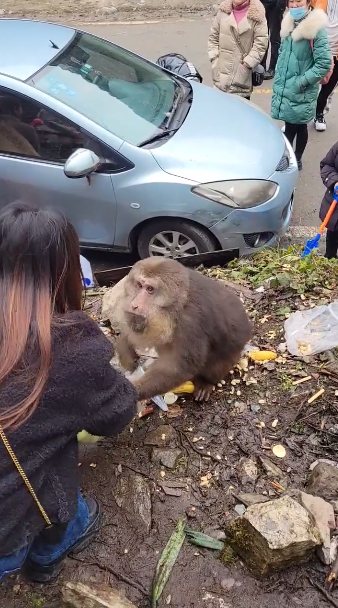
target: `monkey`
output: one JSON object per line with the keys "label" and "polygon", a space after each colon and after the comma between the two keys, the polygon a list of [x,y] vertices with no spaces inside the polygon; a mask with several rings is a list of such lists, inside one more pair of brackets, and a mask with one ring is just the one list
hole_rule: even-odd
{"label": "monkey", "polygon": [[196,401],[207,401],[215,385],[225,378],[240,358],[245,344],[250,340],[252,331],[250,322],[240,298],[220,282],[182,265],[177,260],[155,256],[136,262],[126,278],[124,292],[121,300],[122,314],[117,350],[121,365],[130,372],[134,372],[138,365],[137,349],[155,348],[159,357],[149,366],[142,377],[134,381],[140,402],[170,391],[186,381],[192,380],[194,387],[194,397]]}

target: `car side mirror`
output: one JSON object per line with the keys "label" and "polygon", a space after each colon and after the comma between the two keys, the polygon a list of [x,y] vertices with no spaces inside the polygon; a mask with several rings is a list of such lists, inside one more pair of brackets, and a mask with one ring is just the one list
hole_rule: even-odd
{"label": "car side mirror", "polygon": [[88,149],[80,148],[73,152],[70,156],[65,163],[64,168],[64,172],[67,177],[72,178],[79,178],[86,177],[97,170],[101,163],[100,158],[92,151]]}

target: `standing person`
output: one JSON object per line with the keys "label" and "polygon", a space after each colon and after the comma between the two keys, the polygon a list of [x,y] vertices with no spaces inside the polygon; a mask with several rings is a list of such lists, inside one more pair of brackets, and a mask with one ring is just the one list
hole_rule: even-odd
{"label": "standing person", "polygon": [[253,87],[252,82],[252,70],[260,64],[264,56],[268,43],[268,31],[264,8],[260,0],[225,0],[220,6],[212,25],[208,41],[208,53],[212,68],[212,75],[214,86],[224,92],[236,94],[250,100]]}
{"label": "standing person", "polygon": [[285,134],[292,145],[296,140],[295,151],[299,169],[302,170],[302,157],[308,141],[308,123],[314,118],[315,114],[318,94],[321,80],[330,71],[332,59],[326,33],[327,17],[325,12],[321,9],[312,9],[308,0],[289,0],[289,11],[283,18],[281,30],[281,46],[276,68],[276,72],[274,81],[271,111],[272,118],[285,121]]}
{"label": "standing person", "polygon": [[281,41],[280,32],[283,15],[285,11],[287,3],[287,0],[261,0],[265,8],[269,34],[270,52],[271,50],[270,57],[269,68],[266,70],[268,52],[268,48],[263,59],[262,64],[265,69],[264,79],[269,80],[274,78],[276,65]]}
{"label": "standing person", "polygon": [[334,65],[330,80],[325,84],[322,85],[317,101],[316,114],[314,121],[316,130],[320,132],[326,130],[327,126],[324,116],[328,102],[330,106],[329,99],[335,88],[338,82],[338,9],[338,0],[320,0],[320,3],[316,4],[316,7],[319,7],[326,11],[328,18],[328,23],[326,29],[330,48],[334,61]]}
{"label": "standing person", "polygon": [[77,434],[84,429],[95,436],[118,434],[132,419],[136,411],[137,394],[132,384],[111,366],[113,348],[96,323],[81,311],[82,286],[79,243],[74,227],[58,212],[33,208],[20,202],[5,207],[0,214],[0,510],[0,579],[20,569],[25,564],[27,574],[32,581],[47,582],[58,574],[67,555],[81,551],[98,533],[100,521],[100,505],[92,498],[84,499],[79,490],[79,478]]}
{"label": "standing person", "polygon": [[[338,186],[338,142],[336,142],[323,159],[320,164],[320,174],[324,185],[327,189],[321,204],[319,216],[323,222],[332,203],[335,190]],[[327,225],[325,257],[329,259],[336,258],[338,249],[338,204],[332,214]]]}

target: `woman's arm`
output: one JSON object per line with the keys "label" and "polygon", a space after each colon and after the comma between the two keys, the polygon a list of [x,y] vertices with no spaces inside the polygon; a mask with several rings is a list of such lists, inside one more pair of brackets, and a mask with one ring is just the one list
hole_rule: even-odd
{"label": "woman's arm", "polygon": [[256,68],[260,64],[263,59],[269,43],[268,28],[266,18],[262,22],[254,22],[254,32],[253,45],[248,55],[244,58],[243,63],[248,67],[252,69]]}
{"label": "woman's arm", "polygon": [[[301,84],[305,87],[310,84],[316,84],[327,74],[331,67],[332,61],[332,54],[329,45],[326,32],[325,30],[321,30],[313,41],[313,46],[312,50],[314,63],[312,67],[307,70],[301,77]],[[311,43],[309,40],[309,47],[311,51]]]}
{"label": "woman's arm", "polygon": [[335,185],[338,181],[338,174],[335,165],[335,160],[338,154],[338,141],[329,151],[325,157],[320,163],[320,173],[322,181],[326,188],[333,191]]}
{"label": "woman's arm", "polygon": [[211,62],[213,62],[219,55],[219,45],[220,27],[220,23],[221,13],[219,10],[212,23],[211,29],[208,40],[208,55]]}

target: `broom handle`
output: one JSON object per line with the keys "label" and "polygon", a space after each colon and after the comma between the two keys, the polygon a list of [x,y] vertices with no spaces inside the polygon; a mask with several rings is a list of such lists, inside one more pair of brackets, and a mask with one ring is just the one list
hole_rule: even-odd
{"label": "broom handle", "polygon": [[319,229],[319,234],[321,234],[328,223],[334,211],[337,204],[337,195],[338,193],[335,191],[334,199],[326,215],[324,220],[321,225]]}

